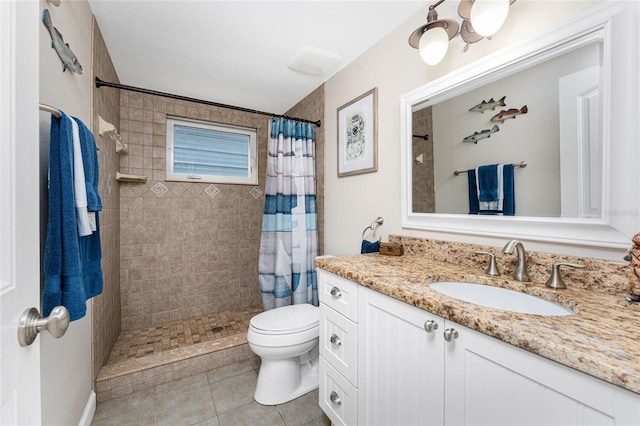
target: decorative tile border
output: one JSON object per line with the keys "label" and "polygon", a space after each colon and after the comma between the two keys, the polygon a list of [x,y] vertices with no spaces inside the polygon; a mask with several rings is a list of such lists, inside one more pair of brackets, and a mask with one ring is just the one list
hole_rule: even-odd
{"label": "decorative tile border", "polygon": [[157,182],[151,189],[152,192],[159,197],[162,197],[169,189],[161,182]]}
{"label": "decorative tile border", "polygon": [[255,186],[249,192],[251,196],[255,199],[258,199],[263,193],[263,192],[259,187]]}
{"label": "decorative tile border", "polygon": [[220,191],[215,185],[211,184],[205,190],[206,194],[211,198],[213,199],[214,198],[220,193]]}

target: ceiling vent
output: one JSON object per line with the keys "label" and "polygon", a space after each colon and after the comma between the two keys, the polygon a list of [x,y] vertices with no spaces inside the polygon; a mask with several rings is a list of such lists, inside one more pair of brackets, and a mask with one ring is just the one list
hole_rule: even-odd
{"label": "ceiling vent", "polygon": [[302,46],[295,54],[288,64],[288,68],[295,71],[310,75],[319,76],[335,69],[341,58],[340,56],[332,52],[311,46]]}

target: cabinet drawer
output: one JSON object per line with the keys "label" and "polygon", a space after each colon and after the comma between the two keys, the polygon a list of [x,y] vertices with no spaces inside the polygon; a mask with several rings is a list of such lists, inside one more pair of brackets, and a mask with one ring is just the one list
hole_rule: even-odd
{"label": "cabinet drawer", "polygon": [[320,355],[319,376],[319,404],[321,408],[331,420],[333,425],[357,425],[357,390],[342,376]]}
{"label": "cabinet drawer", "polygon": [[348,319],[329,308],[321,302],[320,307],[320,327],[319,331],[320,339],[320,354],[341,374],[351,383],[357,387],[357,346],[358,342],[357,333],[357,325]]}
{"label": "cabinet drawer", "polygon": [[339,313],[357,323],[357,296],[358,284],[323,270],[318,270],[318,280],[319,300]]}

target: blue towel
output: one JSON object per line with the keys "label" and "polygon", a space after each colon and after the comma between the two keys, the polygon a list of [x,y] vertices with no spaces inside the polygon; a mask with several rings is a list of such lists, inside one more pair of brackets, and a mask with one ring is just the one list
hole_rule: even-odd
{"label": "blue towel", "polygon": [[469,214],[480,214],[493,215],[501,213],[506,216],[515,216],[515,202],[514,179],[514,166],[511,164],[505,164],[503,167],[502,179],[503,177],[503,203],[502,210],[488,211],[481,211],[479,208],[479,203],[476,179],[476,174],[475,169],[470,169],[467,171],[468,181]]}
{"label": "blue towel", "polygon": [[476,178],[477,179],[478,197],[478,202],[493,202],[499,200],[499,194],[498,187],[499,183],[498,178],[498,164],[479,166]]}
{"label": "blue towel", "polygon": [[467,171],[468,181],[468,187],[469,209],[469,214],[479,214],[479,205],[477,189],[475,169],[470,169]]}
{"label": "blue towel", "polygon": [[73,117],[79,126],[80,140],[85,177],[87,197],[87,205],[88,211],[98,212],[102,210],[102,203],[98,191],[98,180],[99,176],[97,152],[95,140],[93,135],[83,122],[77,118]]}
{"label": "blue towel", "polygon": [[[99,270],[99,247],[100,241],[98,232],[97,238],[91,239],[96,233],[86,237],[78,237],[75,210],[73,175],[73,146],[72,125],[69,117],[64,112],[60,118],[52,117],[51,122],[49,165],[49,208],[44,257],[44,287],[42,299],[42,316],[47,317],[55,306],[62,305],[69,310],[71,322],[86,315],[87,288],[93,293],[102,288],[102,274]],[[87,278],[97,280],[99,275],[99,285],[94,281],[86,282]]]}
{"label": "blue towel", "polygon": [[503,167],[503,215],[510,216],[515,216],[515,199],[514,176],[514,168],[513,164],[505,164]]}
{"label": "blue towel", "polygon": [[361,248],[361,254],[379,252],[380,241],[372,242],[363,239],[362,241]]}
{"label": "blue towel", "polygon": [[96,226],[94,232],[90,235],[84,237],[80,237],[80,249],[81,261],[83,268],[83,279],[85,291],[85,295],[87,299],[98,295],[102,293],[103,285],[103,277],[101,269],[101,240],[100,236],[98,212],[102,210],[102,205],[98,190],[98,185],[99,173],[97,151],[94,136],[82,121],[74,117],[79,127],[80,140],[85,176],[88,211],[95,212]]}

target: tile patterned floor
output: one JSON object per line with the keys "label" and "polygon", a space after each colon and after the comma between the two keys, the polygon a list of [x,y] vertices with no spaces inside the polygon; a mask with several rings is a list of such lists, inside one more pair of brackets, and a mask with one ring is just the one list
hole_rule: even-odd
{"label": "tile patterned floor", "polygon": [[185,425],[218,426],[239,425],[326,426],[331,423],[318,406],[318,390],[311,392],[287,403],[275,406],[264,406],[255,402],[253,395],[257,379],[258,362],[244,361],[178,380],[160,385],[123,397],[111,400],[98,404],[92,424],[96,426],[109,425]]}
{"label": "tile patterned floor", "polygon": [[211,341],[232,335],[246,333],[249,327],[249,322],[252,317],[263,311],[262,306],[235,311],[223,312],[200,317],[177,321],[151,328],[126,332],[122,332],[118,338],[110,355],[107,365],[111,365],[146,356],[199,343]]}

